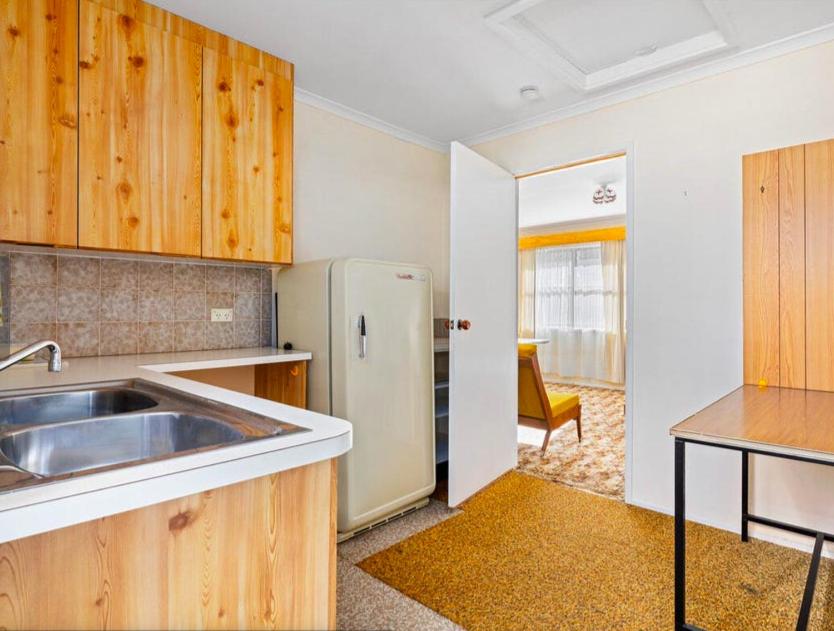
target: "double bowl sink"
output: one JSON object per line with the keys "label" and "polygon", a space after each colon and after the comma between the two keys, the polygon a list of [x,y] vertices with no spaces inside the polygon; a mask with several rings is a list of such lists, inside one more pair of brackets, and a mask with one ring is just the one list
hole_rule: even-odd
{"label": "double bowl sink", "polygon": [[0,395],[0,469],[18,474],[17,479],[49,480],[107,468],[121,467],[213,449],[233,444],[301,431],[305,429],[231,406],[185,393],[139,379],[68,387],[22,391]]}

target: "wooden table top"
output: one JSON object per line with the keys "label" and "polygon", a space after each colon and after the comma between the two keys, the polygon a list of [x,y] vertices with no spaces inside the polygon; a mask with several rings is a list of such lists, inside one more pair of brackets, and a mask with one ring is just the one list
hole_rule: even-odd
{"label": "wooden table top", "polygon": [[775,453],[800,456],[834,462],[834,393],[774,387],[761,388],[746,384],[671,428],[670,432],[673,436],[712,444],[751,448]]}

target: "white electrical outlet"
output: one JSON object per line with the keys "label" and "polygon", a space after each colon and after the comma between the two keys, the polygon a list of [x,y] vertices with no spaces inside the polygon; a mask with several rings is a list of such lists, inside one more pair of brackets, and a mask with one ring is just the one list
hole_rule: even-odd
{"label": "white electrical outlet", "polygon": [[233,309],[229,308],[228,309],[224,309],[213,308],[211,311],[211,322],[229,322],[233,321]]}

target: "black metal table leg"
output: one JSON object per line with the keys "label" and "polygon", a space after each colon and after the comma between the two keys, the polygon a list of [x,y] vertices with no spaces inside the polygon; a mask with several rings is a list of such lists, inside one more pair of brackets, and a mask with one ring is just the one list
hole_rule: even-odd
{"label": "black metal table leg", "polygon": [[675,567],[674,571],[675,585],[675,631],[681,631],[686,628],[685,613],[685,592],[686,588],[685,571],[685,441],[675,438],[675,461],[674,465],[675,487],[674,547]]}
{"label": "black metal table leg", "polygon": [[749,503],[749,498],[748,494],[749,484],[749,456],[748,452],[743,450],[741,454],[741,541],[748,542]]}
{"label": "black metal table leg", "polygon": [[823,544],[826,536],[822,533],[818,533],[815,540],[815,544],[811,560],[802,601],[796,627],[796,631],[806,631],[809,620],[814,597],[816,583],[821,557]]}

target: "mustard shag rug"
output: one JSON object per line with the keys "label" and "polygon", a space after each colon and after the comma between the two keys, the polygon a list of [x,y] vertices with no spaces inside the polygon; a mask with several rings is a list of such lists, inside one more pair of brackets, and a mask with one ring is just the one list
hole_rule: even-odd
{"label": "mustard shag rug", "polygon": [[[673,628],[673,518],[511,471],[464,504],[462,513],[364,560],[358,567],[471,631],[490,630],[582,629],[651,630]],[[687,524],[688,622],[713,631],[794,629],[811,555],[759,541],[742,544],[737,535],[700,525]],[[811,621],[812,629],[834,629],[834,563],[822,560]]]}
{"label": "mustard shag rug", "polygon": [[624,499],[625,441],[624,392],[620,390],[546,383],[547,391],[579,394],[582,407],[582,442],[578,443],[575,422],[569,422],[552,434],[546,454],[541,453],[541,441],[534,445],[518,444],[518,469],[532,475],[610,497]]}

